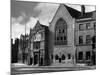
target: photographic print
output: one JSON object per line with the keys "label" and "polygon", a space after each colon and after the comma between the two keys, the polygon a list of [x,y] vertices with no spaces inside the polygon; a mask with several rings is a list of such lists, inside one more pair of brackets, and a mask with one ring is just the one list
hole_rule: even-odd
{"label": "photographic print", "polygon": [[21,75],[26,74],[24,75],[30,74],[47,72],[51,72],[68,71],[73,71],[88,70],[92,70],[96,69],[96,6],[94,5],[75,4],[61,3],[40,2],[30,1],[23,1],[11,0],[11,39],[11,75]]}

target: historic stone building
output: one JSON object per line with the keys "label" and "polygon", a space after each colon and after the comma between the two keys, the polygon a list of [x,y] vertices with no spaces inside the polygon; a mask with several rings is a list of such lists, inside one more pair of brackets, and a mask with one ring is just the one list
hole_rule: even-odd
{"label": "historic stone building", "polygon": [[94,49],[92,48],[93,42],[95,45],[95,42],[91,41],[91,39],[95,36],[96,36],[95,30],[96,24],[96,17],[95,19],[96,11],[87,13],[85,11],[85,7],[83,4],[81,7],[81,12],[66,5],[62,4],[61,3],[58,9],[53,17],[52,21],[49,24],[49,26],[45,26],[39,23],[39,21],[38,20],[34,28],[30,29],[30,31],[28,43],[27,50],[28,48],[28,53],[27,58],[28,64],[33,65],[44,66],[48,65],[55,66],[59,66],[63,64],[66,68],[67,65],[73,65],[71,66],[78,64],[76,63],[81,63],[92,62],[93,55],[93,51],[95,52],[95,47]]}
{"label": "historic stone building", "polygon": [[80,63],[78,62],[89,63],[87,62],[91,63],[92,61],[92,50],[93,52],[91,40],[93,36],[96,36],[95,31],[96,20],[95,16],[96,18],[96,13],[95,11],[93,12],[86,13],[85,11],[85,7],[83,4],[81,7],[81,12],[78,11],[74,9],[63,4],[61,4],[58,9],[50,24],[49,30],[50,30],[49,46],[49,50],[51,54],[50,54],[52,62],[52,63],[56,65],[57,63],[61,63],[63,64],[70,65],[67,63],[73,64]]}
{"label": "historic stone building", "polygon": [[52,63],[56,65],[54,66],[58,66],[55,64],[60,63],[65,64],[67,65],[68,63],[73,64],[75,63],[75,52],[76,48],[74,44],[74,32],[75,18],[77,18],[77,16],[79,13],[78,11],[67,6],[63,4],[61,4],[58,9],[50,24],[49,28],[50,32],[49,36],[50,35],[49,41],[50,39],[49,44],[50,44],[49,47],[49,51],[51,51],[50,54],[51,52],[50,56],[51,54]]}
{"label": "historic stone building", "polygon": [[29,61],[28,59],[29,64],[37,65],[40,66],[44,66],[49,64],[48,49],[48,33],[49,35],[48,31],[49,33],[48,26],[43,25],[38,22],[40,21],[38,21],[33,29],[30,29],[30,33],[29,44],[30,45],[29,50],[29,58],[28,56]]}

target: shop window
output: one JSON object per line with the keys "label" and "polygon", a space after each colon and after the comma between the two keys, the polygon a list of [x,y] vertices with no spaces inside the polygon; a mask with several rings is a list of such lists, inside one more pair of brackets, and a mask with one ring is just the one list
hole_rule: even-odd
{"label": "shop window", "polygon": [[91,58],[91,54],[89,50],[87,53],[86,51],[86,60],[89,60]]}
{"label": "shop window", "polygon": [[58,60],[59,58],[59,56],[57,54],[55,57],[55,60]]}
{"label": "shop window", "polygon": [[83,44],[83,36],[79,36],[79,44]]}
{"label": "shop window", "polygon": [[83,60],[83,52],[79,52],[78,56],[78,60]]}
{"label": "shop window", "polygon": [[65,55],[63,53],[62,57],[62,60],[65,60]]}

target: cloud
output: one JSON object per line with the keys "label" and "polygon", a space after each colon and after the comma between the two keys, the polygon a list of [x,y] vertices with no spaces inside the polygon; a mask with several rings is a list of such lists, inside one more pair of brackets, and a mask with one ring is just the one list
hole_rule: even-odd
{"label": "cloud", "polygon": [[[38,19],[39,19],[40,23],[48,26],[55,14],[59,6],[59,4],[55,4],[51,3],[53,4],[49,3],[31,3],[33,4],[21,3],[20,2],[17,4],[16,5],[16,9],[14,6],[15,5],[14,3],[12,7],[14,7],[13,10],[14,13],[16,12],[17,13],[13,15],[17,15],[16,14],[18,15],[16,16],[11,17],[11,21],[12,31],[12,38],[14,38],[14,39],[18,37],[19,38],[21,34],[25,34],[25,24],[26,26],[27,30],[26,28],[26,33],[30,34],[29,33],[31,27],[32,29],[35,25]],[[78,10],[80,10],[81,9],[79,5],[75,6],[76,5],[68,5]],[[93,10],[94,6],[91,7],[87,6],[86,5],[86,10]],[[15,9],[17,10],[15,11],[14,12]],[[20,5],[18,4],[20,3]],[[18,7],[19,6],[21,7]]]}
{"label": "cloud", "polygon": [[20,35],[25,33],[25,29],[24,25],[21,24],[17,22],[18,23],[14,23],[13,22],[11,31],[12,33],[11,34],[13,39],[21,37],[20,36]]}
{"label": "cloud", "polygon": [[[11,22],[12,22],[11,27],[12,27],[11,32],[12,30],[11,34],[13,39],[17,38],[21,38],[20,37],[21,34],[25,34],[25,24],[23,24],[21,23],[22,19],[22,17],[18,16],[20,17],[16,18],[12,17]],[[31,27],[32,29],[35,25],[38,19],[33,17],[30,17],[28,22],[26,24],[26,33],[30,34],[29,33]]]}
{"label": "cloud", "polygon": [[27,27],[26,31],[29,35],[30,28],[32,28],[36,25],[38,18],[30,17],[29,21],[26,23],[26,29]]}
{"label": "cloud", "polygon": [[48,25],[48,21],[49,23],[53,17],[59,6],[59,4],[55,4],[45,3],[39,3],[34,9],[34,10],[38,11],[36,10],[41,11],[39,15],[36,17],[39,18],[40,22],[41,23],[45,25]]}
{"label": "cloud", "polygon": [[12,17],[11,19],[11,23],[14,24],[14,23],[18,23],[25,24],[23,23],[27,22],[27,15],[26,17],[25,13],[22,12],[20,16],[16,17]]}

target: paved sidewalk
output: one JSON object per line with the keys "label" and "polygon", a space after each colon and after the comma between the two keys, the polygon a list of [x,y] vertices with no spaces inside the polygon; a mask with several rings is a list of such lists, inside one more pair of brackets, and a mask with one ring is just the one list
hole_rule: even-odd
{"label": "paved sidewalk", "polygon": [[13,64],[11,67],[11,74],[13,75],[26,74],[40,73],[43,72],[52,72],[65,71],[71,71],[84,70],[92,70],[96,68],[96,66],[86,66],[82,65],[84,66],[80,65],[82,66],[78,65],[70,65],[65,67],[65,65],[57,64],[56,65],[60,65],[59,66],[55,66],[55,65],[56,64],[54,64],[50,66],[37,66],[29,65],[31,66],[23,64],[22,65],[20,64],[15,64],[17,65]]}
{"label": "paved sidewalk", "polygon": [[12,64],[11,67],[13,68],[17,67],[15,68],[21,68],[21,67],[25,68],[23,67],[28,68],[32,68],[30,67],[37,68],[41,68],[48,67],[46,68],[53,67],[59,67],[57,68],[62,67],[93,67],[94,68],[95,67],[96,69],[96,66],[88,66],[84,64],[66,64],[68,63],[64,64],[60,63],[54,64],[49,65],[51,66],[42,66],[34,65],[30,65],[19,63],[14,63],[16,64]]}

